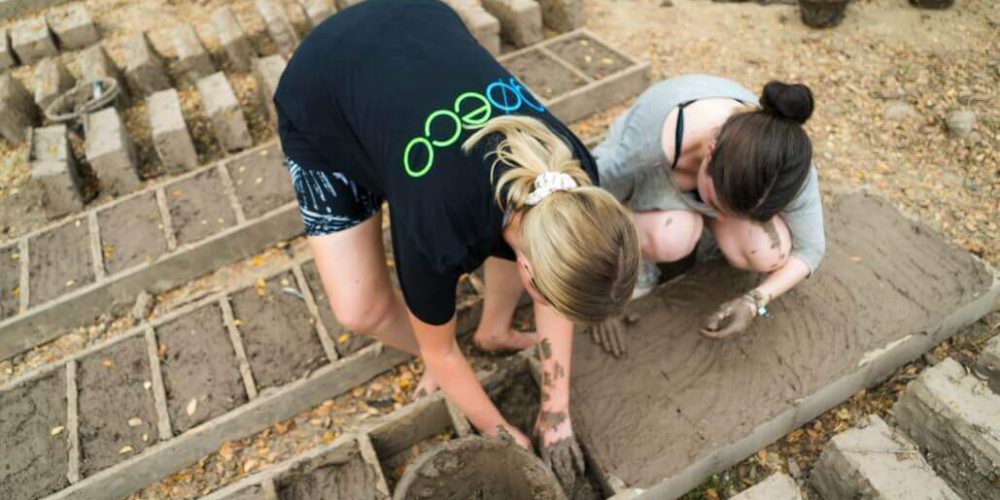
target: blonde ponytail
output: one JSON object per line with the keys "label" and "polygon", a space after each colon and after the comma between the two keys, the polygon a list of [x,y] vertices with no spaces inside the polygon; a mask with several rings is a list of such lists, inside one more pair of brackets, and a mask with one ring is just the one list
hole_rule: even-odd
{"label": "blonde ponytail", "polygon": [[[492,119],[463,144],[463,151],[470,152],[481,140],[494,133],[504,137],[489,154],[495,157],[491,170],[491,180],[499,163],[509,167],[495,183],[496,202],[505,210],[520,214],[521,248],[517,249],[532,265],[535,287],[557,311],[570,320],[582,324],[595,324],[622,312],[635,284],[640,258],[639,239],[628,211],[609,193],[594,186],[565,141],[537,119],[523,116],[503,116]],[[578,187],[553,193],[536,205],[526,205],[526,200],[534,188],[536,177],[545,172],[559,172],[571,176]]]}

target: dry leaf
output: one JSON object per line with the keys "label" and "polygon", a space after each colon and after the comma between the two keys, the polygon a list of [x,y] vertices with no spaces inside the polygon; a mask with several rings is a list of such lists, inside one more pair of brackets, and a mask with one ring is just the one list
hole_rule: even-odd
{"label": "dry leaf", "polygon": [[125,445],[119,449],[119,453],[122,454],[127,454],[133,452],[133,448],[129,445]]}
{"label": "dry leaf", "polygon": [[345,333],[341,335],[340,335],[337,340],[338,344],[342,344],[346,343],[349,339],[350,338],[349,334]]}
{"label": "dry leaf", "polygon": [[198,403],[197,399],[191,399],[188,403],[186,407],[186,412],[188,416],[192,416],[197,410]]}
{"label": "dry leaf", "polygon": [[52,436],[56,436],[60,434],[64,431],[65,427],[63,426],[56,426],[50,430],[50,435]]}
{"label": "dry leaf", "polygon": [[224,461],[228,462],[232,460],[234,456],[235,452],[230,442],[227,441],[221,446],[218,452]]}
{"label": "dry leaf", "polygon": [[757,452],[757,459],[758,463],[762,464],[762,465],[767,463],[767,451],[764,449],[762,449]]}
{"label": "dry leaf", "polygon": [[258,256],[256,256],[252,258],[252,265],[260,267],[259,266],[263,265],[264,261],[262,257]]}
{"label": "dry leaf", "polygon": [[129,427],[137,427],[142,425],[143,423],[142,419],[135,417],[130,419],[129,419],[127,423],[128,423]]}
{"label": "dry leaf", "polygon": [[258,278],[255,283],[255,285],[258,296],[262,297],[265,296],[266,284],[265,280],[262,278]]}
{"label": "dry leaf", "polygon": [[259,465],[259,461],[255,459],[250,459],[243,463],[242,467],[244,473],[248,473]]}
{"label": "dry leaf", "polygon": [[333,441],[336,437],[335,433],[332,431],[327,430],[322,436],[321,439],[322,443],[327,444]]}
{"label": "dry leaf", "polygon": [[850,260],[854,263],[857,264],[859,264],[863,262],[863,258],[860,256],[851,256]]}
{"label": "dry leaf", "polygon": [[101,361],[102,366],[106,368],[110,368],[113,364],[113,362],[109,359],[105,359]]}
{"label": "dry leaf", "polygon": [[144,381],[143,384],[143,388],[147,390],[150,390],[152,386],[151,382],[149,381]]}
{"label": "dry leaf", "polygon": [[143,433],[142,436],[142,441],[144,442],[148,442],[149,438],[148,433]]}

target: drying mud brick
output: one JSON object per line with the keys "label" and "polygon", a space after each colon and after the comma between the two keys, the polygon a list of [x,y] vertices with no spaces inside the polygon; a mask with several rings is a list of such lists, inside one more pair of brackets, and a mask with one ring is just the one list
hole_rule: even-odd
{"label": "drying mud brick", "polygon": [[147,96],[171,87],[171,82],[165,65],[159,53],[153,48],[144,31],[127,37],[124,42],[124,46],[126,65],[125,75],[133,93],[138,96]]}
{"label": "drying mud brick", "polygon": [[986,387],[984,382],[969,374],[961,364],[949,358],[926,370],[908,385],[902,397],[894,407],[898,425],[918,444],[927,451],[932,465],[963,498],[1000,499],[1000,486],[996,482],[1000,474],[1000,395],[994,394]]}
{"label": "drying mud brick", "polygon": [[166,186],[165,190],[167,202],[178,245],[184,245],[194,243],[219,232],[236,224],[236,220],[233,208],[224,194],[225,190],[217,168],[212,168]]}
{"label": "drying mud brick", "polygon": [[994,336],[984,347],[979,356],[977,363],[977,369],[985,375],[990,386],[995,393],[1000,394],[1000,336]]}
{"label": "drying mud brick", "polygon": [[253,72],[258,84],[258,88],[261,96],[261,100],[264,102],[272,121],[278,120],[273,100],[274,94],[277,88],[281,75],[284,71],[287,63],[283,56],[276,54],[271,56],[254,59],[253,64]]}
{"label": "drying mud brick", "polygon": [[81,444],[81,475],[85,477],[138,454],[158,441],[157,420],[153,392],[150,388],[151,375],[148,352],[144,337],[138,336],[113,344],[82,359],[79,363],[79,371],[77,377],[79,393],[79,433]]}
{"label": "drying mud brick", "polygon": [[328,362],[305,302],[301,297],[294,276],[289,272],[256,285],[232,295],[233,311],[243,338],[246,352],[257,386],[262,389],[283,385],[307,375]]}
{"label": "drying mud brick", "polygon": [[29,158],[32,178],[42,186],[44,194],[44,207],[47,215],[51,220],[83,209],[83,201],[81,190],[81,181],[78,171],[77,163],[70,145],[65,124],[35,129],[32,135]]}
{"label": "drying mud brick", "polygon": [[184,120],[178,95],[175,88],[154,93],[146,99],[149,121],[154,147],[167,173],[177,173],[194,168],[198,165],[198,159],[190,133]]}
{"label": "drying mud brick", "polygon": [[584,86],[586,81],[542,51],[530,51],[504,59],[503,65],[525,85],[540,97],[544,99],[550,99]]}
{"label": "drying mud brick", "polygon": [[919,448],[897,429],[891,428],[877,416],[870,415],[864,427],[850,429],[835,436],[824,448],[823,452],[811,473],[811,483],[824,498],[876,498],[893,499],[960,500],[957,496],[933,470],[920,453]]}
{"label": "drying mud brick", "polygon": [[17,61],[11,46],[7,28],[2,28],[0,31],[0,71],[4,70],[17,65]]}
{"label": "drying mud brick", "polygon": [[41,119],[41,113],[31,95],[19,80],[13,77],[9,71],[0,74],[0,133],[9,143],[16,144],[24,142],[28,134],[28,129],[40,123]]}
{"label": "drying mud brick", "polygon": [[100,182],[100,190],[116,196],[131,192],[139,187],[138,163],[135,145],[126,130],[116,108],[109,107],[86,116],[86,137],[85,152],[87,159]]}
{"label": "drying mud brick", "polygon": [[303,474],[294,476],[277,483],[277,495],[279,500],[316,500],[339,499],[364,500],[380,500],[386,497],[377,491],[377,473],[372,466],[364,461],[358,450],[352,450],[346,461],[339,463],[331,463],[323,465]]}
{"label": "drying mud brick", "polygon": [[276,0],[255,0],[255,5],[264,22],[267,32],[280,53],[286,56],[290,56],[297,46],[299,42],[299,38],[286,13],[282,5]]}
{"label": "drying mud brick", "polygon": [[161,214],[154,193],[144,193],[113,204],[97,213],[100,230],[101,251],[107,273],[112,275],[145,263],[151,262],[167,252],[168,247],[163,227]]}
{"label": "drying mud brick", "polygon": [[630,65],[629,61],[618,54],[600,42],[590,37],[580,34],[550,44],[548,48],[559,57],[569,62],[593,79],[598,80],[621,71]]}
{"label": "drying mud brick", "polygon": [[21,289],[20,291],[21,259],[19,245],[13,244],[5,247],[0,247],[0,320],[17,315],[20,310]]}
{"label": "drying mud brick", "polygon": [[244,209],[247,219],[257,218],[296,200],[288,172],[284,164],[281,152],[277,145],[273,145],[254,153],[242,156],[226,164],[237,198]]}
{"label": "drying mud brick", "polygon": [[485,10],[483,6],[473,0],[445,0],[445,3],[454,9],[473,36],[485,49],[495,56],[500,54],[500,23],[495,17]]}
{"label": "drying mud brick", "polygon": [[501,37],[516,47],[524,47],[543,41],[543,30],[541,9],[535,0],[482,0],[482,6],[499,21],[501,29]]}
{"label": "drying mud brick", "polygon": [[80,52],[79,63],[81,73],[83,81],[92,81],[103,78],[110,78],[116,81],[119,89],[119,95],[115,103],[117,107],[122,107],[128,104],[129,100],[129,90],[126,82],[117,66],[107,53],[102,44],[95,44]]}
{"label": "drying mud brick", "polygon": [[542,13],[544,25],[553,30],[561,33],[570,31],[581,27],[585,24],[586,16],[582,0],[538,0]]}
{"label": "drying mud brick", "polygon": [[802,496],[794,480],[786,474],[780,472],[771,475],[767,479],[733,497],[732,500],[801,500]]}
{"label": "drying mud brick", "polygon": [[334,341],[336,351],[340,357],[346,357],[374,342],[372,338],[364,335],[348,331],[340,324],[332,310],[328,297],[322,284],[318,270],[314,261],[308,261],[302,265],[303,274],[316,302],[321,320],[327,331]]}
{"label": "drying mud brick", "polygon": [[247,401],[247,396],[239,370],[238,362],[218,305],[213,303],[156,328],[156,336],[164,353],[161,364],[169,414],[174,434],[180,434],[203,422],[223,414]]}
{"label": "drying mud brick", "polygon": [[221,72],[217,72],[207,77],[197,80],[197,88],[202,100],[203,110],[209,118],[217,138],[224,149],[230,152],[238,151],[252,146],[252,139],[250,135],[246,120],[237,98],[225,74]]}
{"label": "drying mud brick", "polygon": [[[628,330],[628,358],[623,361],[609,356],[592,342],[574,342],[571,401],[574,429],[604,477],[617,476],[629,487],[647,488],[664,480],[684,483],[674,497],[697,485],[709,474],[744,458],[768,442],[756,432],[775,439],[828,409],[868,383],[872,383],[988,311],[996,296],[993,274],[974,257],[947,244],[926,227],[904,218],[884,200],[868,195],[850,195],[824,207],[829,251],[816,274],[771,304],[773,318],[755,322],[746,334],[721,341],[700,336],[703,318],[724,302],[757,284],[756,276],[736,271],[721,259],[701,264],[680,279],[631,304],[629,310],[642,318]],[[705,468],[687,472],[702,460]]]}
{"label": "drying mud brick", "polygon": [[35,101],[43,110],[55,99],[60,95],[74,86],[76,82],[74,78],[63,64],[58,58],[47,58],[40,62],[35,69]]}
{"label": "drying mud brick", "polygon": [[93,282],[95,278],[91,255],[89,229],[86,219],[78,218],[37,235],[29,240],[29,265],[30,307],[40,305],[71,291]]}
{"label": "drying mud brick", "polygon": [[62,50],[78,50],[99,42],[99,35],[86,8],[81,5],[73,5],[65,9],[54,12],[48,16],[48,22]]}
{"label": "drying mud brick", "polygon": [[230,7],[224,6],[215,10],[211,17],[211,23],[217,33],[220,43],[223,47],[230,64],[238,71],[244,72],[250,70],[252,58],[256,57],[256,52],[247,36],[237,20]]}
{"label": "drying mud brick", "polygon": [[194,28],[190,25],[183,24],[175,27],[171,32],[173,42],[177,55],[177,70],[183,77],[184,82],[189,85],[193,85],[199,79],[210,75],[216,71],[214,63],[199,38]]}
{"label": "drying mud brick", "polygon": [[334,10],[330,0],[298,0],[303,9],[312,27],[317,26],[333,14]]}
{"label": "drying mud brick", "polygon": [[68,485],[67,476],[69,453],[65,370],[55,370],[50,374],[38,379],[27,382],[9,391],[0,392],[0,451],[0,483],[4,498],[12,500],[29,500],[43,497],[60,490]]}
{"label": "drying mud brick", "polygon": [[58,50],[52,37],[45,19],[41,15],[21,21],[10,28],[11,45],[19,60],[22,64],[29,65],[46,57],[58,55]]}

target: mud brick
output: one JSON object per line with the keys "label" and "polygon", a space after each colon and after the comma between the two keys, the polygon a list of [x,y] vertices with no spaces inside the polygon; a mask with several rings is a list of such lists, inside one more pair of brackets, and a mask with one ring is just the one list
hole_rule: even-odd
{"label": "mud brick", "polygon": [[165,187],[168,208],[172,221],[177,243],[181,245],[193,244],[217,234],[236,225],[236,216],[228,197],[224,195],[225,189],[218,169],[210,168],[170,184]]}
{"label": "mud brick", "polygon": [[101,183],[101,190],[117,196],[135,190],[140,183],[137,171],[138,162],[134,143],[128,135],[116,109],[111,106],[86,117],[86,156]]}
{"label": "mud brick", "polygon": [[56,492],[68,486],[66,474],[68,465],[68,432],[65,370],[55,370],[48,375],[0,393],[0,448],[3,452],[0,456],[0,483],[5,499],[17,499],[40,498]]}
{"label": "mud brick", "polygon": [[479,4],[471,0],[445,0],[445,3],[454,9],[477,41],[493,55],[500,55],[500,22]]}
{"label": "mud brick", "polygon": [[30,299],[29,308],[35,308],[87,286],[95,281],[95,271],[91,252],[89,226],[85,217],[79,217],[29,238],[29,279]]}
{"label": "mud brick", "polygon": [[244,72],[250,70],[252,58],[256,56],[256,52],[248,38],[238,22],[230,7],[224,6],[215,10],[211,17],[211,23],[217,33],[219,40],[225,51],[230,64],[238,71]]}
{"label": "mud brick", "polygon": [[10,41],[7,29],[0,29],[0,71],[17,65],[17,61],[10,44]]}
{"label": "mud brick", "polygon": [[0,73],[0,132],[7,141],[13,144],[19,144],[27,138],[27,129],[40,123],[41,113],[32,96],[25,88],[20,81],[13,77],[10,72]]}
{"label": "mud brick", "polygon": [[986,375],[989,385],[996,394],[1000,394],[1000,336],[995,336],[985,345],[978,358],[976,366],[979,371]]}
{"label": "mud brick", "polygon": [[214,63],[198,37],[194,28],[189,25],[179,25],[172,30],[172,37],[178,59],[177,68],[187,84],[192,85],[200,78],[210,75],[216,71]]}
{"label": "mud brick", "polygon": [[483,0],[482,5],[490,14],[497,18],[500,23],[502,38],[517,47],[523,47],[537,43],[543,40],[543,32],[541,8],[535,0]]}
{"label": "mud brick", "polygon": [[226,164],[238,200],[243,207],[247,219],[254,219],[295,201],[296,199],[287,168],[284,166],[283,155],[276,144],[252,154],[243,155]]}
{"label": "mud brick", "polygon": [[126,65],[126,77],[134,94],[138,96],[146,96],[171,87],[171,82],[164,63],[161,57],[151,45],[144,31],[129,37],[124,42]]}
{"label": "mud brick", "polygon": [[298,0],[311,24],[314,27],[318,25],[334,13],[334,9],[331,4],[331,0]]}
{"label": "mud brick", "polygon": [[154,147],[164,167],[167,172],[175,173],[191,169],[198,165],[198,159],[190,133],[184,120],[178,95],[175,88],[154,93],[146,99],[147,108]]}
{"label": "mud brick", "polygon": [[79,56],[81,73],[83,81],[91,81],[103,78],[110,78],[117,82],[119,90],[119,96],[116,100],[115,106],[121,108],[128,105],[130,101],[128,86],[120,70],[114,62],[108,55],[104,48],[101,44],[96,44],[80,52]]}
{"label": "mud brick", "polygon": [[10,36],[13,49],[21,63],[27,65],[32,64],[46,57],[57,55],[58,51],[47,24],[43,17],[39,16],[19,22],[11,28]]}
{"label": "mud brick", "polygon": [[264,21],[265,26],[270,37],[273,41],[279,52],[287,56],[293,53],[299,42],[299,38],[284,9],[276,0],[256,0],[255,3],[257,9]]}
{"label": "mud brick", "polygon": [[19,244],[15,243],[4,247],[0,247],[0,321],[16,315],[20,312],[21,286],[20,280],[21,272],[21,257]]}
{"label": "mud brick", "polygon": [[66,126],[61,125],[34,129],[30,156],[31,176],[42,185],[45,196],[45,210],[48,218],[55,218],[82,210],[83,200],[80,189],[81,183],[77,168],[77,163],[69,144]]}
{"label": "mud brick", "polygon": [[202,100],[202,104],[205,114],[209,117],[218,140],[224,149],[231,152],[247,148],[252,146],[252,141],[244,114],[240,107],[239,102],[229,82],[224,73],[218,72],[197,81],[197,87]]}
{"label": "mud brick", "polygon": [[54,100],[60,95],[73,87],[76,83],[74,78],[67,69],[64,64],[56,58],[47,58],[36,66],[35,75],[35,101],[43,110]]}
{"label": "mud brick", "polygon": [[50,14],[47,20],[62,50],[78,50],[97,43],[100,38],[92,20],[86,8],[81,5],[73,5],[67,9]]}
{"label": "mud brick", "polygon": [[144,263],[151,263],[168,251],[168,244],[164,233],[161,214],[155,193],[148,191],[108,205],[97,213],[98,223],[100,228],[101,250],[104,266],[108,274],[112,275],[140,265]]}
{"label": "mud brick", "polygon": [[277,120],[276,111],[274,105],[273,98],[282,73],[286,67],[287,63],[284,57],[278,54],[253,60],[253,72],[258,84],[258,90],[272,120]]}
{"label": "mud brick", "polygon": [[544,25],[549,28],[561,33],[570,31],[583,26],[586,20],[584,8],[582,0],[538,0],[542,13]]}

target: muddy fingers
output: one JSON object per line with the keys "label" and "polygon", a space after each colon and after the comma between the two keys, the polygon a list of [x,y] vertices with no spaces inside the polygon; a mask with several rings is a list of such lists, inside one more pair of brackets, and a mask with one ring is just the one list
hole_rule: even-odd
{"label": "muddy fingers", "polygon": [[552,470],[566,492],[572,492],[578,475],[582,475],[585,467],[581,450],[574,437],[567,437],[542,448],[541,452],[543,460]]}
{"label": "muddy fingers", "polygon": [[621,317],[614,317],[608,319],[601,323],[590,327],[592,339],[606,351],[615,357],[619,357],[625,353],[625,320]]}

